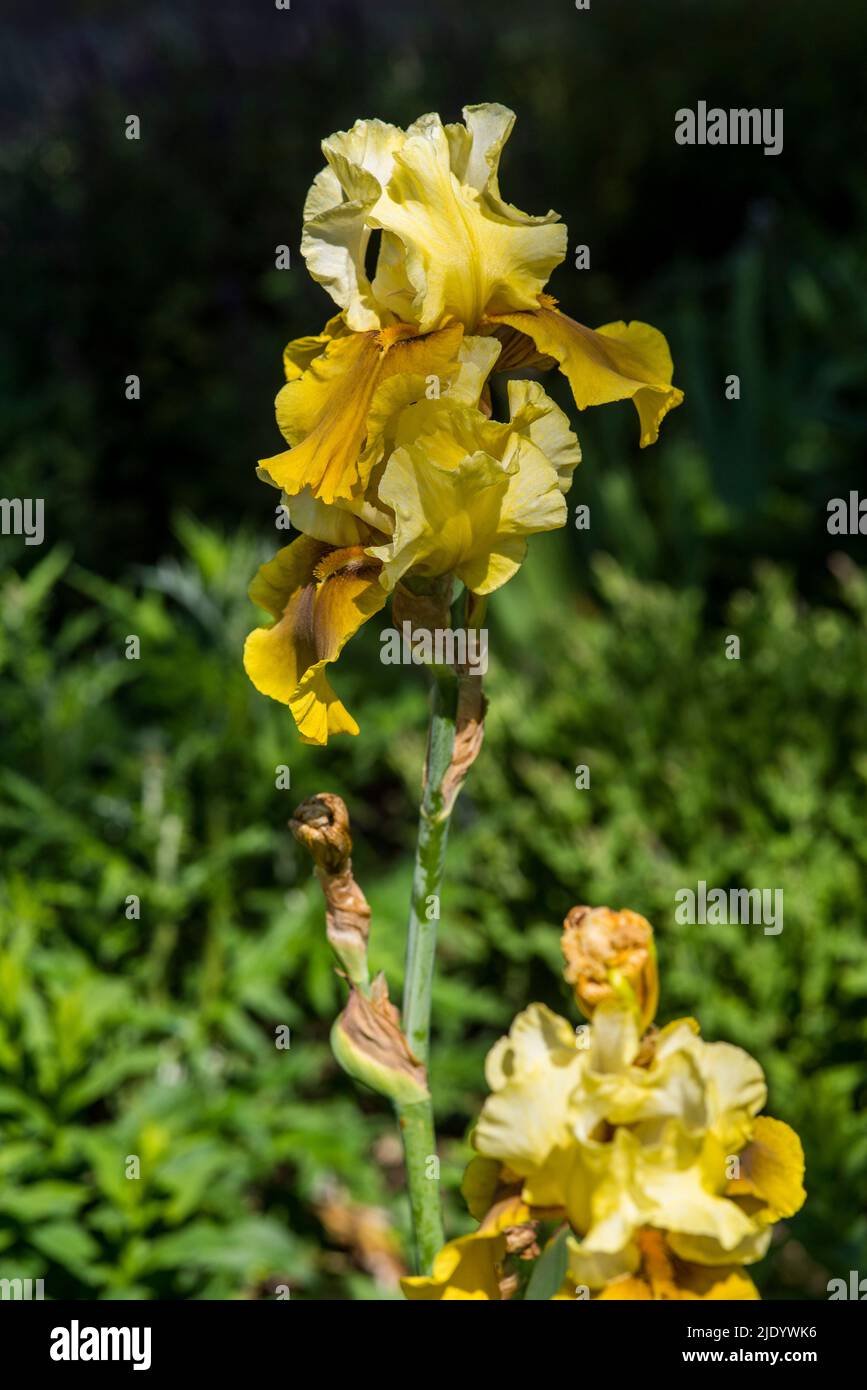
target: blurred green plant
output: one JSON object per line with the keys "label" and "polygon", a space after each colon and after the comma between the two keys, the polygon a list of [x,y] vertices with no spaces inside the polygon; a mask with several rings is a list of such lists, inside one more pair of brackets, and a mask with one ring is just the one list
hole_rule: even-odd
{"label": "blurred green plant", "polygon": [[[23,575],[9,568],[0,577],[0,715],[5,732],[0,797],[0,1264],[9,1276],[45,1278],[47,1297],[219,1298],[272,1296],[284,1284],[295,1297],[394,1297],[393,1279],[371,1273],[370,1251],[327,1213],[337,1191],[346,1211],[383,1207],[401,1241],[409,1234],[390,1115],[372,1094],[363,1103],[332,1061],[326,1037],[344,988],[333,972],[316,884],[284,824],[298,799],[325,788],[344,796],[353,815],[356,871],[374,910],[375,960],[399,987],[425,702],[422,674],[380,665],[377,633],[363,634],[340,686],[362,716],[367,738],[313,751],[297,741],[285,713],[250,689],[237,656],[252,613],[240,594],[261,555],[253,541],[178,520],[182,554],[115,586],[81,570],[58,548]],[[753,1052],[768,1071],[772,1109],[803,1136],[809,1200],[758,1272],[766,1296],[824,1296],[826,1279],[867,1264],[867,1177],[863,802],[867,777],[867,732],[863,719],[867,580],[840,558],[836,607],[806,606],[783,571],[766,565],[732,598],[722,626],[708,624],[702,591],[649,584],[597,554],[592,589],[579,606],[563,589],[556,544],[539,547],[494,618],[487,741],[457,811],[434,1002],[434,1070],[450,1235],[469,1225],[457,1188],[466,1159],[465,1118],[479,1109],[484,1052],[531,998],[570,1011],[559,963],[559,922],[576,901],[634,907],[656,924],[670,1014],[695,1013],[707,1037],[723,1036]],[[715,886],[782,887],[786,909],[783,935],[767,938],[757,926],[676,926],[674,893],[703,879]],[[724,658],[726,633],[741,636],[741,661]],[[140,637],[141,660],[125,659],[128,636]],[[591,787],[576,789],[577,765],[591,767]],[[279,767],[289,766],[292,790],[277,790]]]}

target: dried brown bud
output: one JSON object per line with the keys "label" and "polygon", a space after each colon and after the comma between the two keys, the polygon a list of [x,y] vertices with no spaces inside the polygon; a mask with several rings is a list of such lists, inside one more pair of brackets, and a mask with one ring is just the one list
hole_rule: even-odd
{"label": "dried brown bud", "polygon": [[327,793],[321,793],[301,803],[289,823],[293,835],[311,854],[325,899],[327,935],[332,949],[352,982],[366,987],[368,978],[367,953],[371,912],[363,892],[353,877],[350,855],[352,846],[347,807],[340,797]]}
{"label": "dried brown bud", "polygon": [[289,826],[294,836],[310,853],[318,870],[331,874],[339,872],[345,868],[351,854],[352,844],[349,827],[349,818],[346,806],[341,797],[327,793],[320,793],[307,799],[298,806],[289,822]]}
{"label": "dried brown bud", "polygon": [[503,1233],[506,1241],[506,1252],[519,1257],[524,1260],[537,1258],[541,1254],[537,1239],[537,1229],[538,1223],[529,1223],[506,1228]]}
{"label": "dried brown bud", "polygon": [[643,916],[629,910],[615,912],[606,907],[594,908],[577,906],[566,916],[561,942],[565,963],[565,979],[573,986],[577,1004],[586,1017],[591,1017],[596,1007],[604,1000],[624,997],[634,1001],[639,1012],[642,1031],[649,1025],[655,1014],[658,1001],[658,975],[652,926]]}

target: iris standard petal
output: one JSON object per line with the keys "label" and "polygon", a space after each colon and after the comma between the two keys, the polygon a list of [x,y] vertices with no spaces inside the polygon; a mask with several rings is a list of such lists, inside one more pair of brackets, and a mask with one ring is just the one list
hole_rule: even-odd
{"label": "iris standard petal", "polygon": [[[344,311],[349,328],[365,332],[400,320],[415,323],[423,333],[453,318],[473,332],[485,312],[533,308],[554,267],[565,256],[567,233],[554,212],[532,217],[502,199],[497,178],[500,155],[514,123],[513,112],[492,102],[464,108],[465,125],[443,125],[437,114],[423,115],[405,131],[378,121],[362,121],[322,142],[328,165],[316,178],[305,203],[302,250],[313,278],[320,282]],[[382,233],[376,269],[371,281],[365,264],[372,231]]]}

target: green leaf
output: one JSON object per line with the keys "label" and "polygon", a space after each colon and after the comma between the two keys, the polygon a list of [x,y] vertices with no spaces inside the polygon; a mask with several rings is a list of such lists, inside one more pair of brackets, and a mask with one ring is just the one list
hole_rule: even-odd
{"label": "green leaf", "polygon": [[0,1210],[23,1225],[38,1222],[52,1216],[67,1215],[76,1210],[87,1198],[87,1190],[76,1183],[47,1180],[23,1187],[15,1188],[7,1186],[0,1188]]}
{"label": "green leaf", "polygon": [[568,1261],[567,1239],[569,1232],[567,1227],[552,1240],[536,1263],[525,1292],[525,1301],[549,1301],[559,1290],[567,1273]]}
{"label": "green leaf", "polygon": [[29,1234],[30,1242],[42,1253],[84,1278],[99,1255],[99,1246],[92,1236],[79,1224],[59,1221],[35,1227]]}

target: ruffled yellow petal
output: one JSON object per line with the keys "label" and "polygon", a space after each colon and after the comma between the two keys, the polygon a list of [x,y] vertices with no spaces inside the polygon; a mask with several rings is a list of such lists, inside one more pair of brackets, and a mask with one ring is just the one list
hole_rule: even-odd
{"label": "ruffled yellow petal", "polygon": [[795,1214],[803,1204],[806,1194],[803,1184],[805,1167],[803,1149],[798,1135],[785,1123],[766,1116],[759,1116],[755,1121],[751,1140],[739,1155],[740,1176],[729,1181],[726,1189],[727,1195],[748,1199],[743,1203],[760,1222],[770,1224]]}
{"label": "ruffled yellow petal", "polygon": [[755,1117],[767,1101],[767,1088],[763,1072],[758,1062],[742,1049],[724,1042],[709,1043],[701,1039],[685,1021],[678,1029],[671,1029],[659,1040],[656,1050],[656,1065],[663,1067],[678,1053],[692,1060],[702,1084],[704,1115],[703,1125],[718,1141],[727,1153],[737,1154],[751,1136]]}
{"label": "ruffled yellow petal", "polygon": [[754,1129],[754,1119],[767,1101],[767,1084],[760,1064],[741,1048],[724,1042],[702,1043],[695,1053],[706,1086],[709,1129],[727,1153],[735,1154],[741,1149]]}
{"label": "ruffled yellow petal", "polygon": [[[573,1229],[583,1234],[583,1249],[596,1252],[614,1252],[626,1246],[640,1227],[650,1225],[709,1239],[724,1252],[729,1263],[742,1258],[733,1251],[756,1234],[757,1226],[735,1201],[721,1195],[725,1180],[724,1158],[715,1142],[707,1137],[701,1140],[688,1136],[677,1121],[669,1120],[643,1134],[644,1127],[616,1127],[610,1139],[580,1146],[586,1186],[567,1190],[567,1208]],[[582,1096],[573,1096],[573,1109],[582,1110]]]}
{"label": "ruffled yellow petal", "polygon": [[[515,121],[512,113],[498,104],[484,104],[464,109],[465,125],[443,126],[438,115],[424,115],[404,132],[378,121],[364,121],[322,142],[328,165],[316,179],[305,204],[302,250],[313,278],[322,283],[342,310],[351,329],[361,332],[399,320],[417,324],[423,333],[453,318],[472,332],[487,310],[532,309],[553,268],[565,257],[566,231],[552,211],[539,218],[525,214],[503,200],[497,183],[500,154]],[[370,234],[375,228],[383,232],[375,274],[371,283],[364,268]]]}
{"label": "ruffled yellow petal", "polygon": [[[477,407],[500,348],[496,340],[489,337],[465,337],[461,342],[455,330],[443,337],[443,353],[437,348],[423,364],[426,371],[402,371],[396,374],[385,374],[373,394],[367,414],[363,452],[358,465],[359,477],[372,479],[365,491],[357,496],[336,498],[333,503],[325,503],[308,486],[295,495],[283,493],[283,501],[294,526],[305,534],[338,547],[382,543],[394,530],[394,514],[378,505],[374,472],[394,444],[395,431],[403,409],[428,399],[447,398],[449,404]],[[558,431],[556,422],[548,423],[548,414],[558,408],[543,395],[545,404],[523,407],[516,426],[534,433],[540,430],[558,452],[559,469],[569,468],[568,422]],[[453,342],[458,343],[455,361],[445,360]],[[265,467],[260,467],[260,476],[273,483]],[[308,341],[323,344],[329,340],[324,335]],[[286,352],[297,349],[299,344],[290,344]],[[302,359],[300,349],[294,356]]]}
{"label": "ruffled yellow petal", "polygon": [[478,411],[431,401],[404,411],[397,426],[397,446],[386,466],[378,487],[380,501],[393,510],[395,518],[393,541],[369,552],[383,561],[384,582],[392,588],[408,569],[433,578],[453,571],[472,593],[489,594],[515,574],[525,556],[528,535],[564,525],[567,515],[556,468],[519,428],[487,420]]}
{"label": "ruffled yellow petal", "polygon": [[379,567],[360,548],[334,549],[303,535],[261,567],[250,588],[250,597],[276,619],[271,627],[257,629],[248,636],[244,651],[244,667],[256,688],[289,707],[305,743],[326,744],[329,733],[358,733],[358,725],[334,693],[324,669],[337,658],[346,642],[368,618],[383,607],[387,597],[379,581]]}
{"label": "ruffled yellow petal", "polygon": [[635,1126],[676,1118],[689,1135],[710,1135],[727,1154],[737,1154],[752,1133],[754,1117],[766,1101],[767,1092],[763,1072],[758,1063],[741,1049],[725,1043],[707,1043],[697,1033],[693,1020],[683,1020],[662,1030],[655,1040],[652,1058],[646,1066],[631,1065],[639,1047],[630,1013],[610,1003],[604,1012],[595,1011],[590,1064],[585,1083],[590,1115],[602,1114],[608,1123]]}
{"label": "ruffled yellow petal", "polygon": [[328,338],[322,351],[311,359],[308,368],[282,388],[276,399],[277,422],[291,449],[260,462],[260,468],[291,497],[307,488],[325,503],[357,495],[365,480],[362,470],[362,448],[367,432],[368,413],[377,385],[397,374],[444,375],[453,367],[463,333],[458,324],[423,337],[414,336],[415,330],[401,324],[380,332],[356,333]]}
{"label": "ruffled yellow petal", "polygon": [[756,1300],[760,1296],[751,1280],[731,1262],[724,1268],[707,1268],[677,1258],[668,1237],[658,1230],[644,1229],[637,1235],[636,1262],[639,1266],[639,1277],[616,1277],[597,1297],[601,1300],[651,1300],[658,1301],[705,1300]]}
{"label": "ruffled yellow petal", "polygon": [[543,1211],[550,1217],[567,1214],[575,1230],[584,1230],[589,1220],[589,1205],[597,1175],[593,1170],[593,1161],[571,1138],[551,1149],[541,1166],[532,1169],[525,1174],[521,1194],[523,1200],[537,1212]]}
{"label": "ruffled yellow petal", "polygon": [[[556,1150],[573,1147],[569,1121],[569,1098],[579,1083],[584,1058],[577,1048],[575,1035],[568,1023],[541,1004],[535,1004],[517,1016],[507,1038],[499,1040],[487,1058],[486,1073],[492,1093],[485,1102],[473,1136],[474,1147],[484,1156],[503,1160],[513,1172],[525,1177],[547,1166]],[[538,1192],[533,1199],[535,1205],[549,1205],[548,1194],[540,1201]]]}
{"label": "ruffled yellow petal", "polygon": [[408,1277],[401,1280],[401,1287],[407,1299],[454,1301],[481,1300],[500,1300],[502,1296],[499,1285],[501,1264],[506,1253],[505,1229],[525,1223],[529,1215],[526,1206],[516,1199],[506,1199],[491,1210],[477,1231],[447,1243],[435,1257],[431,1276]]}
{"label": "ruffled yellow petal", "polygon": [[[656,1065],[648,1067],[629,1066],[620,1071],[604,1071],[592,1063],[585,1080],[588,1119],[596,1122],[603,1117],[608,1124],[642,1126],[642,1134],[651,1133],[653,1124],[675,1117],[687,1131],[698,1134],[702,1131],[706,1117],[705,1097],[700,1078],[692,1061],[682,1054],[675,1054]],[[587,1132],[585,1123],[580,1132],[582,1136]]]}
{"label": "ruffled yellow petal", "polygon": [[555,266],[561,262],[566,252],[566,227],[554,223],[555,213],[538,222],[526,219],[488,190],[489,175],[482,190],[461,182],[452,172],[450,141],[437,116],[417,121],[395,157],[392,177],[371,214],[375,222],[403,243],[407,288],[374,282],[374,290],[388,307],[427,330],[452,317],[474,332],[485,313],[532,307]]}
{"label": "ruffled yellow petal", "polygon": [[497,1267],[505,1255],[505,1237],[500,1234],[489,1234],[479,1231],[448,1243],[435,1257],[432,1276],[405,1277],[401,1281],[401,1289],[408,1300],[427,1300],[460,1301],[501,1299]]}
{"label": "ruffled yellow petal", "polygon": [[619,1250],[604,1252],[590,1250],[570,1236],[567,1241],[569,1256],[568,1273],[570,1281],[575,1285],[586,1285],[589,1290],[600,1290],[616,1279],[635,1274],[639,1267],[640,1258],[637,1244],[631,1240]]}
{"label": "ruffled yellow petal", "polygon": [[354,499],[341,499],[329,505],[314,497],[308,486],[295,496],[283,495],[283,504],[293,526],[308,536],[338,548],[371,544],[382,539],[391,532],[393,520],[389,514],[383,512],[364,496]]}
{"label": "ruffled yellow petal", "polygon": [[490,1208],[501,1179],[501,1164],[496,1160],[478,1155],[471,1160],[466,1169],[461,1184],[461,1192],[470,1214],[480,1221]]}
{"label": "ruffled yellow petal", "polygon": [[[438,371],[428,362],[423,363],[424,371],[405,371],[387,376],[376,389],[368,413],[365,446],[359,469],[363,477],[369,477],[375,468],[393,449],[405,410],[423,402],[422,413],[429,408],[436,415],[438,408],[434,403],[441,400],[451,406],[478,407],[499,350],[499,344],[490,337],[465,337],[460,341],[453,362],[437,363]],[[414,412],[408,419],[417,420],[419,412]]]}
{"label": "ruffled yellow petal", "polygon": [[699,1151],[674,1122],[669,1122],[664,1140],[658,1149],[643,1150],[636,1157],[635,1184],[647,1206],[649,1224],[666,1227],[669,1232],[708,1238],[728,1253],[729,1263],[734,1259],[733,1253],[742,1243],[751,1241],[756,1233],[755,1224],[735,1202],[721,1195],[719,1190],[724,1180],[724,1156],[713,1140],[706,1140]]}
{"label": "ruffled yellow petal", "polygon": [[594,332],[559,312],[550,296],[543,295],[537,308],[529,312],[489,313],[490,323],[507,325],[527,335],[540,353],[559,362],[570,383],[578,409],[625,399],[633,400],[640,418],[640,445],[644,447],[656,441],[661,421],[668,412],[683,401],[683,393],[671,384],[673,368],[670,352],[664,336],[651,326],[640,322],[606,324]]}
{"label": "ruffled yellow petal", "polygon": [[378,310],[364,267],[371,231],[369,216],[391,174],[394,153],[406,139],[403,130],[377,120],[358,121],[350,132],[341,132],[323,141],[322,148],[328,164],[315,179],[304,206],[301,250],[313,279],[320,282],[346,314],[347,323],[355,332],[375,329],[389,321]]}
{"label": "ruffled yellow petal", "polygon": [[513,426],[537,446],[557,471],[561,491],[565,494],[569,491],[574,471],[582,457],[578,439],[569,426],[568,417],[544,391],[540,383],[532,380],[510,380],[508,384],[508,397]]}
{"label": "ruffled yellow petal", "polygon": [[672,1231],[668,1232],[668,1241],[674,1253],[681,1259],[693,1262],[704,1267],[718,1267],[735,1264],[740,1265],[752,1264],[763,1258],[768,1249],[772,1233],[769,1227],[760,1227],[753,1221],[751,1230],[732,1246],[724,1247],[719,1241],[710,1236],[695,1235]]}
{"label": "ruffled yellow petal", "polygon": [[292,341],[286,345],[283,356],[284,375],[288,383],[302,376],[333,339],[347,336],[349,332],[341,316],[337,315],[328,321],[321,334],[308,335]]}
{"label": "ruffled yellow petal", "polygon": [[594,1149],[583,1146],[585,1169],[594,1169],[592,1183],[572,1183],[567,1193],[567,1210],[572,1228],[583,1236],[582,1250],[610,1254],[623,1250],[632,1240],[637,1230],[652,1220],[655,1206],[641,1185],[638,1166],[641,1151],[638,1141],[627,1129],[616,1129],[608,1142],[599,1142]]}

